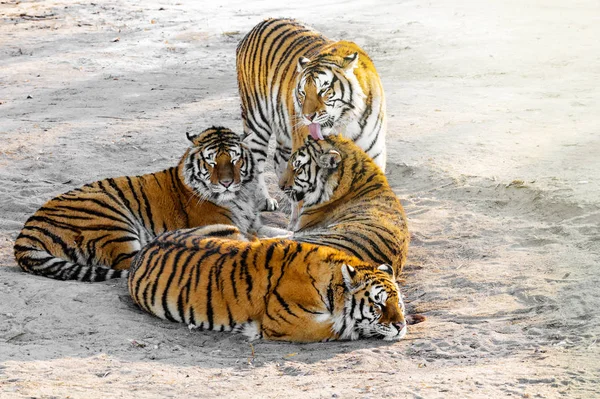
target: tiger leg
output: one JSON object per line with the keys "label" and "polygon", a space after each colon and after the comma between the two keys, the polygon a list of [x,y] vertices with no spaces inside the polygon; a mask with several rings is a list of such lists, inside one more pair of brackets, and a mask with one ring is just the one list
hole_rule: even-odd
{"label": "tiger leg", "polygon": [[246,136],[243,140],[248,146],[253,154],[256,162],[257,176],[257,187],[256,200],[259,210],[264,211],[274,211],[278,209],[278,204],[276,200],[270,196],[264,175],[264,171],[267,154],[269,140],[271,135],[271,131],[263,131],[262,135],[252,132]]}
{"label": "tiger leg", "polygon": [[[261,331],[264,339],[297,342],[318,342],[336,339],[336,335],[332,331],[332,323],[329,311],[315,304],[320,300],[312,301],[308,298],[312,297],[297,286],[297,281],[292,281],[280,284],[279,288],[270,295],[266,305],[266,309],[261,321]],[[311,284],[309,289],[314,290]]]}
{"label": "tiger leg", "polygon": [[288,238],[292,236],[293,232],[289,230],[279,228],[270,226],[263,226],[265,225],[259,227],[256,231],[258,238]]}
{"label": "tiger leg", "polygon": [[102,256],[98,257],[101,263],[110,265],[112,269],[119,270],[126,270],[130,268],[133,258],[140,250],[145,243],[141,243],[139,237],[133,236],[125,236],[121,234],[113,237],[109,237],[100,244],[102,249]]}
{"label": "tiger leg", "polygon": [[295,202],[297,201],[292,201],[291,204],[291,211],[290,220],[288,225],[288,229],[292,231],[296,231],[298,227],[297,224],[298,224],[298,220],[302,206],[303,201]]}
{"label": "tiger leg", "polygon": [[[274,160],[274,168],[278,181],[278,186],[281,188],[286,185],[283,183],[288,180],[287,171],[288,162],[291,155],[291,148],[282,142],[278,141],[275,149]],[[290,200],[285,197],[283,198],[284,203],[279,205],[280,210],[288,215],[290,212],[290,206],[293,205]]]}
{"label": "tiger leg", "polygon": [[[320,342],[338,339],[332,331],[332,323],[318,322],[312,314],[307,317],[293,317],[282,308],[279,314],[275,313],[275,319],[265,317],[262,322],[261,329],[263,339],[282,341],[297,342]],[[281,316],[285,314],[285,319]],[[277,320],[280,316],[282,320]]]}
{"label": "tiger leg", "polygon": [[197,241],[206,238],[214,238],[241,241],[248,241],[248,239],[236,226],[221,224],[214,224],[210,225],[191,228],[178,230],[177,238],[169,238],[174,242],[178,242]]}
{"label": "tiger leg", "polygon": [[280,142],[278,142],[275,151],[274,160],[274,164],[275,172],[277,176],[278,180],[282,177],[287,167],[287,164],[291,155],[291,150],[292,149]]}
{"label": "tiger leg", "polygon": [[259,211],[273,211],[277,210],[279,206],[277,200],[271,197],[268,190],[266,182],[264,178],[264,160],[262,168],[259,163],[257,180],[258,184],[257,202],[259,205]]}
{"label": "tiger leg", "polygon": [[128,270],[134,257],[149,240],[140,238],[139,234],[123,229],[115,229],[111,231],[101,230],[88,230],[80,231],[75,238],[75,242],[77,247],[86,259],[86,264],[91,265],[97,265],[111,268],[111,269],[123,271]]}

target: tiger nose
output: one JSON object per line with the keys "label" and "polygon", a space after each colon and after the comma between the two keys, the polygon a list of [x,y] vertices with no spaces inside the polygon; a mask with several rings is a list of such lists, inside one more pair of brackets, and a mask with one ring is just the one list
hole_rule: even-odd
{"label": "tiger nose", "polygon": [[291,188],[291,187],[286,180],[282,177],[278,182],[278,184],[279,188],[283,191],[287,191],[286,190]]}
{"label": "tiger nose", "polygon": [[316,111],[315,113],[308,114],[304,114],[304,115],[308,120],[312,122],[316,115]]}
{"label": "tiger nose", "polygon": [[406,327],[406,323],[403,321],[399,322],[395,322],[391,323],[398,331],[400,331]]}
{"label": "tiger nose", "polygon": [[220,184],[227,188],[233,183],[233,179],[222,179],[224,180],[220,180]]}

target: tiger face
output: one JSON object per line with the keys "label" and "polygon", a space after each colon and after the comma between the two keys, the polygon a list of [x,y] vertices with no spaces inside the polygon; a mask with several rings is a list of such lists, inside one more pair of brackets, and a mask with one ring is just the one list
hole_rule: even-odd
{"label": "tiger face", "polygon": [[282,190],[287,195],[295,202],[304,201],[304,204],[308,206],[328,201],[337,186],[337,180],[335,174],[342,159],[341,154],[324,141],[316,141],[308,138],[303,146],[293,153],[288,163],[287,167],[279,181],[279,185]]}
{"label": "tiger face", "polygon": [[399,288],[395,281],[394,273],[391,266],[384,264],[375,269],[365,269],[359,270],[347,265],[342,265],[342,275],[348,291],[346,299],[344,316],[334,321],[334,329],[344,323],[348,326],[354,326],[351,330],[346,329],[347,338],[354,339],[361,337],[369,337],[387,340],[399,340],[406,335],[407,330],[405,316],[405,308]]}
{"label": "tiger face", "polygon": [[330,54],[323,54],[313,60],[303,57],[298,60],[297,70],[300,75],[294,91],[295,107],[301,123],[308,126],[310,134],[315,140],[321,140],[325,137],[344,124],[343,120],[355,113],[361,112],[358,99],[364,95],[353,71],[358,66],[358,53],[355,52],[345,57],[334,56]]}
{"label": "tiger face", "polygon": [[226,128],[210,128],[196,136],[188,134],[188,138],[193,144],[188,153],[185,161],[184,174],[185,181],[195,192],[199,196],[204,199],[209,199],[218,204],[233,200],[245,184],[253,180],[253,160],[250,152],[237,134]]}

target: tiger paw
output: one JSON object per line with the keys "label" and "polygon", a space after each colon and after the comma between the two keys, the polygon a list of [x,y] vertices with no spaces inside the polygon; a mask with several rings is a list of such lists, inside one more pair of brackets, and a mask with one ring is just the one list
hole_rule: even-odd
{"label": "tiger paw", "polygon": [[242,334],[247,337],[248,341],[252,342],[257,340],[262,339],[263,335],[261,331],[261,327],[260,324],[255,321],[251,321],[249,322],[244,324],[241,329]]}
{"label": "tiger paw", "polygon": [[262,211],[269,211],[269,212],[277,210],[279,206],[277,200],[269,197],[264,199],[263,208],[259,209]]}

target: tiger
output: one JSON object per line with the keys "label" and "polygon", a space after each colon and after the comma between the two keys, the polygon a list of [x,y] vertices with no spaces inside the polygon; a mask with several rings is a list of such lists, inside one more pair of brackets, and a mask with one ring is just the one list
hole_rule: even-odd
{"label": "tiger", "polygon": [[134,258],[128,279],[128,290],[134,302],[142,309],[159,318],[187,324],[190,329],[236,332],[241,333],[250,340],[260,339],[296,342],[315,342],[335,340],[354,340],[364,337],[398,341],[407,334],[404,303],[392,268],[385,264],[375,267],[336,249],[279,238],[263,239],[246,242],[235,239],[241,235],[235,226],[225,226],[221,231],[216,230],[206,233],[204,227],[180,230],[164,233],[145,246]]}
{"label": "tiger", "polygon": [[229,224],[238,226],[242,232],[263,235],[287,235],[284,230],[261,225],[254,196],[257,184],[254,159],[239,135],[224,127],[212,127],[198,134],[187,133],[191,144],[176,167],[145,175],[109,178],[85,185],[51,199],[35,212],[26,222],[15,242],[14,253],[17,263],[27,272],[60,280],[77,280],[87,282],[102,281],[126,276],[133,257],[148,242],[165,231],[211,224]]}
{"label": "tiger", "polygon": [[279,186],[295,204],[296,214],[291,219],[289,228],[294,232],[292,239],[302,242],[330,246],[344,251],[373,265],[385,263],[392,266],[396,275],[400,274],[406,261],[408,248],[410,239],[405,212],[399,200],[389,185],[384,174],[371,158],[352,141],[339,135],[331,135],[322,140],[317,140],[307,137],[305,144],[292,154],[285,172],[279,182]]}
{"label": "tiger", "polygon": [[385,138],[387,126],[385,96],[381,80],[371,59],[357,44],[347,41],[333,41],[314,30],[292,19],[267,19],[255,26],[239,43],[236,50],[236,65],[244,134],[249,146],[256,155],[260,194],[265,211],[278,209],[278,202],[270,196],[263,175],[269,139],[274,132],[276,140],[274,162],[277,178],[281,177],[291,152],[302,145],[305,136],[309,134],[316,139],[322,139],[328,135],[340,133],[354,141],[374,159],[376,164],[385,172],[386,160]]}

